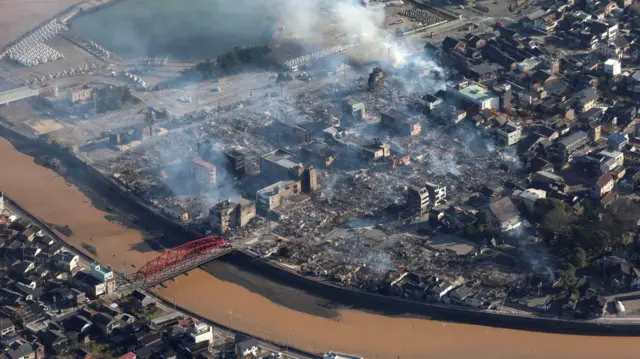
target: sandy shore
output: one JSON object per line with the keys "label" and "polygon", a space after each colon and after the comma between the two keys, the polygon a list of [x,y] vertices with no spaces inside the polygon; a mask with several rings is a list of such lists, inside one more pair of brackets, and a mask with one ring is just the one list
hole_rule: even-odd
{"label": "sandy shore", "polygon": [[[395,318],[343,308],[328,308],[328,304],[318,300],[314,305],[323,307],[327,313],[308,314],[306,301],[315,301],[295,289],[264,283],[243,286],[214,277],[203,270],[197,270],[166,283],[166,288],[160,288],[159,293],[170,300],[175,296],[178,304],[200,315],[250,333],[312,351],[340,350],[364,355],[368,358],[535,358],[635,358],[640,349],[640,341],[636,338],[570,336],[510,330],[409,318]],[[34,163],[33,158],[18,152],[5,139],[0,139],[0,188],[35,215],[50,223],[70,226],[74,233],[70,239],[77,244],[88,241],[97,247],[100,260],[116,267],[126,261],[140,265],[156,254],[152,250],[140,251],[143,235],[137,231],[106,219],[108,214],[95,208],[88,197],[55,173]],[[269,298],[286,297],[289,302],[286,307],[255,293],[265,290],[262,286],[271,288]],[[227,264],[215,264],[209,270],[214,274]],[[300,302],[299,306],[292,305],[291,301]],[[244,276],[239,269],[235,276]],[[247,275],[246,281],[256,280]],[[230,279],[223,272],[221,278]]]}
{"label": "sandy shore", "polygon": [[7,44],[33,28],[43,21],[48,19],[60,11],[77,2],[77,0],[0,0],[0,49]]}

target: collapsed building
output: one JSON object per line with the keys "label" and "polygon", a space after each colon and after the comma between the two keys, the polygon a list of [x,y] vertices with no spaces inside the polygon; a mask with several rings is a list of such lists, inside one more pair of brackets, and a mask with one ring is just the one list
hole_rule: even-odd
{"label": "collapsed building", "polygon": [[248,222],[256,216],[256,206],[255,202],[242,198],[221,201],[211,208],[209,213],[210,217],[210,225],[212,229],[221,233],[227,232],[231,229],[239,227],[243,227],[248,224]]}

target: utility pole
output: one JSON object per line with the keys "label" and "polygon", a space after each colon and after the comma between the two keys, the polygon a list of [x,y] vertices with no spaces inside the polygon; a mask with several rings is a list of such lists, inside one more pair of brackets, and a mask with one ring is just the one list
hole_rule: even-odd
{"label": "utility pole", "polygon": [[198,107],[199,97],[200,84],[198,83],[196,86],[196,94],[195,109],[196,113],[198,111]]}
{"label": "utility pole", "polygon": [[347,67],[347,63],[346,58],[343,63],[343,80],[346,85],[346,75]]}

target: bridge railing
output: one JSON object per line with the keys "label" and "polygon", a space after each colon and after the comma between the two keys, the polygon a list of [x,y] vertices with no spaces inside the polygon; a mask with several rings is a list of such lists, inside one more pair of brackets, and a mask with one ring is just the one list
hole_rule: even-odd
{"label": "bridge railing", "polygon": [[133,282],[140,283],[141,286],[149,286],[163,281],[187,271],[233,250],[233,247],[229,241],[216,235],[192,241],[175,248],[168,250],[147,263],[128,278]]}

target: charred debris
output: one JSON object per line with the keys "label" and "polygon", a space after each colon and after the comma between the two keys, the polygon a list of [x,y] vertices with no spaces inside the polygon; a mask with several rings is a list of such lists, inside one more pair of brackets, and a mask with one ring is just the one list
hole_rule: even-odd
{"label": "charred debris", "polygon": [[[516,312],[550,312],[561,315],[590,315],[594,298],[624,289],[605,286],[599,291],[584,292],[574,269],[568,268],[563,252],[548,243],[559,235],[543,222],[551,202],[576,222],[588,201],[589,211],[605,214],[621,186],[632,192],[638,190],[637,172],[621,160],[636,155],[625,119],[631,104],[608,104],[587,79],[575,74],[577,64],[557,59],[548,51],[507,30],[447,39],[438,45],[426,45],[424,56],[408,57],[399,65],[383,64],[358,71],[355,67],[339,81],[294,94],[258,99],[214,111],[196,113],[172,121],[182,131],[173,131],[153,143],[122,154],[106,166],[109,172],[127,189],[192,230],[205,234],[218,230],[243,247],[304,274],[325,278],[361,290],[421,300]],[[580,264],[585,278],[606,281],[612,279],[591,273],[589,262]],[[614,125],[603,112],[593,113],[607,104],[618,120]],[[602,256],[606,253],[584,248],[591,254]],[[632,290],[630,281],[624,290]]]}

